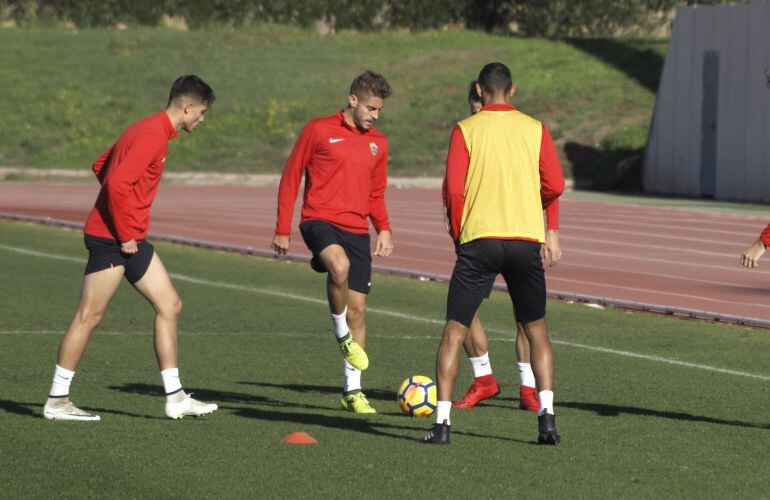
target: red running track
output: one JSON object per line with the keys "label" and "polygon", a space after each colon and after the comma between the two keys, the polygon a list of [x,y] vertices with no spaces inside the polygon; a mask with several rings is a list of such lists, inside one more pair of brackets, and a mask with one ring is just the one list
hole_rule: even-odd
{"label": "red running track", "polygon": [[[560,235],[564,255],[558,266],[547,270],[548,287],[551,295],[570,294],[607,298],[609,303],[623,301],[700,311],[749,319],[749,323],[770,325],[770,264],[750,271],[737,265],[739,253],[758,236],[767,222],[757,217],[615,203],[563,200]],[[214,187],[163,185],[153,207],[151,231],[155,234],[267,250],[273,235],[276,206],[276,187]],[[375,266],[407,270],[419,275],[450,275],[454,261],[453,247],[443,228],[440,196],[438,190],[390,188],[386,197],[394,229],[395,253],[387,259],[375,257]],[[94,202],[98,185],[0,183],[0,212],[50,218],[82,224]],[[309,255],[297,230],[297,209],[290,252],[302,256]]]}

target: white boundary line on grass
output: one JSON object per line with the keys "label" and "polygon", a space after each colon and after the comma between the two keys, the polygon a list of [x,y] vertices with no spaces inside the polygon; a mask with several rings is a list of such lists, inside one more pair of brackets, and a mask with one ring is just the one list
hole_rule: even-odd
{"label": "white boundary line on grass", "polygon": [[[638,353],[633,352],[552,339],[553,344],[571,347],[660,363],[749,378],[765,381],[770,381],[770,376],[721,368],[657,356]],[[171,277],[177,280],[194,284],[267,295],[323,305],[328,303],[324,300],[290,293],[244,285],[202,279],[175,273],[170,273]],[[21,254],[82,264],[86,261],[83,259],[37,251],[30,249],[0,244],[0,249]],[[368,312],[385,315],[406,320],[444,326],[444,321],[442,320],[407,314],[379,308],[367,308]],[[438,335],[434,337],[430,336],[420,337],[396,337],[400,339],[438,339]],[[515,338],[489,338],[494,341],[515,342]],[[507,331],[487,327],[488,332],[507,334]],[[17,331],[0,331],[0,334],[10,334]],[[116,332],[110,332],[114,334],[121,334]],[[20,334],[25,331],[19,330]]]}

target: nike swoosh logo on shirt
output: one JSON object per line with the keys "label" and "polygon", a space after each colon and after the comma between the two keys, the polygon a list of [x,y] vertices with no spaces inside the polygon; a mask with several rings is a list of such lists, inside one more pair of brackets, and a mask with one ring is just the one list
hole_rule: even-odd
{"label": "nike swoosh logo on shirt", "polygon": [[335,143],[340,142],[346,140],[343,138],[336,139],[330,138],[329,138],[329,143]]}

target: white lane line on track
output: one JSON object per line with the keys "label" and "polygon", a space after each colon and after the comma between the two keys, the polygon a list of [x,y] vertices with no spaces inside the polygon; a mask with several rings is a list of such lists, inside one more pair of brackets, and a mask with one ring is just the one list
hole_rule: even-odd
{"label": "white lane line on track", "polygon": [[[585,254],[591,256],[607,257],[611,258],[629,260],[669,264],[673,264],[680,267],[684,266],[708,269],[735,271],[744,271],[737,265],[738,259],[734,258],[735,266],[730,266],[703,264],[678,260],[673,262],[669,259],[662,259],[647,257],[642,257],[631,255],[625,255],[616,253],[603,252],[569,247],[568,254],[575,253]],[[752,269],[750,272],[757,274],[770,274],[770,270],[758,269]],[[561,239],[581,239],[579,238],[562,236]]]}
{"label": "white lane line on track", "polygon": [[[583,234],[590,233],[599,233],[603,235],[612,236],[612,234],[618,234],[647,239],[680,241],[690,243],[728,246],[732,248],[736,248],[736,244],[731,241],[722,241],[711,238],[697,238],[678,235],[669,235],[658,232],[649,232],[629,230],[611,229],[603,226],[612,222],[607,221],[599,221],[602,226],[575,225],[572,224],[568,226],[569,230],[579,232]],[[683,251],[696,251],[690,248],[684,248]],[[637,243],[633,244],[637,246],[641,246]],[[624,225],[628,227],[629,223]]]}
{"label": "white lane line on track", "polygon": [[[568,234],[561,234],[561,239],[568,241],[573,240],[624,246],[640,249],[650,248],[660,250],[679,252],[692,252],[712,256],[736,258],[733,254],[700,251],[674,247],[656,246],[624,243],[613,240],[607,240],[595,238],[584,238]],[[188,229],[198,234],[203,233],[220,236],[232,236],[232,231],[224,231],[191,226],[186,228],[165,220],[168,217],[161,217],[155,222],[156,230],[168,229],[178,234]],[[634,260],[666,263],[671,264],[667,260],[638,257],[596,252],[583,250],[574,247],[569,249],[570,252],[579,252],[592,255],[613,257]],[[419,230],[414,230],[402,227],[398,232],[416,234],[422,237],[428,237],[442,240],[444,244],[448,242],[448,236],[442,232],[431,233]],[[254,228],[255,241],[251,242],[252,247],[261,248],[263,243],[265,248],[269,248],[269,240],[262,241],[257,238],[258,228],[274,227],[266,224],[248,224],[249,227]],[[436,249],[435,245],[407,241],[395,242],[398,246]],[[714,266],[692,263],[680,263],[680,265],[718,269],[734,269],[732,267],[722,266]],[[434,263],[435,259],[428,259],[400,257],[408,261],[417,262]],[[454,259],[454,253],[447,243],[446,254]],[[770,275],[770,271],[755,269],[753,273],[766,273]]]}
{"label": "white lane line on track", "polygon": [[[620,225],[625,228],[648,227],[655,229],[668,230],[673,234],[688,233],[701,233],[707,237],[716,233],[742,237],[760,232],[764,226],[759,227],[755,221],[735,219],[721,220],[698,218],[676,218],[676,224],[661,224],[661,214],[656,215],[636,215],[632,213],[613,213],[605,211],[594,210],[590,211],[562,209],[560,217],[563,227],[568,228],[590,221],[599,226],[606,224]],[[397,208],[388,210],[392,219],[404,218],[411,225],[415,223],[437,225],[443,226],[443,219],[441,215],[441,207],[426,214],[402,211]]]}
{"label": "white lane line on track", "polygon": [[[699,207],[676,206],[666,205],[656,205],[607,201],[600,201],[565,199],[566,205],[582,205],[577,210],[592,210],[591,205],[599,205],[600,210],[604,211],[608,207],[614,207],[616,211],[633,212],[637,213],[641,211],[652,212],[663,212],[665,216],[672,212],[678,216],[684,214],[698,218],[741,218],[764,221],[766,217],[750,213],[731,211],[705,210]],[[567,209],[575,210],[571,207]]]}
{"label": "white lane line on track", "polygon": [[[629,275],[636,275],[652,277],[660,279],[677,280],[706,284],[717,286],[723,286],[727,283],[724,281],[703,279],[684,276],[678,276],[667,273],[643,272],[645,271],[630,270],[626,268],[620,268],[610,267],[605,264],[600,266],[579,264],[572,262],[565,262],[560,264],[559,269],[565,269],[577,268],[586,269],[595,272],[614,272],[623,273]],[[755,286],[744,284],[734,284],[742,289],[750,290],[760,292],[768,292],[768,286]],[[548,273],[547,277],[554,279],[563,279]],[[679,263],[672,263],[673,266],[679,267]]]}
{"label": "white lane line on track", "polygon": [[[560,219],[570,223],[578,223],[588,221],[600,223],[608,222],[622,224],[626,226],[633,226],[637,225],[650,226],[657,228],[669,229],[675,232],[688,231],[710,234],[714,232],[733,234],[738,236],[761,231],[756,221],[735,219],[724,220],[718,219],[690,219],[676,218],[676,225],[660,225],[661,216],[608,213],[598,211],[594,212],[574,211],[567,211],[560,213]],[[715,229],[725,227],[729,229]]]}
{"label": "white lane line on track", "polygon": [[[739,258],[739,253],[714,252],[704,251],[688,248],[644,244],[636,243],[622,242],[615,240],[609,240],[597,238],[590,238],[580,237],[568,234],[560,234],[560,239],[567,239],[591,242],[594,243],[602,243],[608,245],[613,245],[633,248],[637,250],[658,250],[676,253],[689,253],[711,257],[734,258],[736,262]],[[655,237],[651,232],[648,236]]]}
{"label": "white lane line on track", "polygon": [[[728,304],[735,304],[734,300],[717,299],[703,296],[679,293],[675,292],[667,292],[651,289],[605,284],[593,281],[586,281],[560,277],[551,275],[547,278],[551,280],[572,283],[587,285],[604,288],[608,288],[616,290],[622,290],[647,293],[658,295],[665,295],[684,298],[702,300],[704,301]],[[761,308],[770,308],[770,305],[745,302],[741,302],[742,305]]]}
{"label": "white lane line on track", "polygon": [[690,212],[686,214],[679,212],[674,213],[664,210],[658,210],[653,213],[647,210],[641,211],[635,208],[628,210],[609,210],[605,208],[593,207],[588,208],[567,204],[561,206],[560,214],[566,217],[595,218],[615,217],[623,219],[634,220],[660,221],[662,217],[669,221],[675,220],[677,224],[684,226],[691,224],[706,229],[705,225],[728,225],[733,228],[737,224],[756,226],[758,219],[762,219],[757,215],[705,212]]}
{"label": "white lane line on track", "polygon": [[[770,382],[770,376],[733,370],[657,356],[638,353],[553,339],[552,343],[565,346],[660,363],[761,380]],[[327,301],[307,296],[237,284],[215,281],[192,277],[171,272],[172,277],[177,280],[200,285],[241,291],[285,298],[322,305],[326,305]],[[82,264],[86,261],[83,259],[37,251],[30,249],[0,244],[0,249],[31,256],[54,259]],[[368,308],[368,312],[418,322],[440,326],[444,326],[444,320],[429,318],[378,308]],[[493,328],[487,328],[487,331],[506,336],[501,338],[489,338],[494,341],[515,342],[509,331]],[[391,337],[397,339],[430,339],[437,340],[438,336],[422,336],[418,337]]]}

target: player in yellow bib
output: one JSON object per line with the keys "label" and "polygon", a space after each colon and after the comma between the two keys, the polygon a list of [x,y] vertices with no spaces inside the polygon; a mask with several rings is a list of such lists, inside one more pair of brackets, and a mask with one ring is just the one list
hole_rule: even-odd
{"label": "player in yellow bib", "polygon": [[456,262],[448,291],[446,321],[437,357],[436,379],[438,387],[436,422],[423,439],[424,443],[449,444],[451,406],[458,368],[460,350],[481,302],[489,293],[498,274],[503,274],[514,307],[516,322],[521,323],[532,353],[531,359],[541,406],[538,416],[538,443],[559,444],[560,436],[556,426],[553,404],[553,353],[545,320],[546,297],[544,271],[540,252],[545,240],[543,212],[564,190],[564,181],[552,138],[543,124],[517,110],[509,101],[515,91],[509,68],[501,63],[490,63],[480,71],[477,87],[483,106],[480,112],[458,123],[453,129],[447,158],[444,201],[452,236],[458,246]]}
{"label": "player in yellow bib", "polygon": [[[453,404],[453,408],[472,408],[482,401],[497,396],[501,390],[493,373],[488,351],[488,341],[477,312],[470,326],[469,333],[463,344],[474,373],[474,381],[462,398]],[[538,398],[535,379],[530,362],[530,349],[522,323],[517,323],[516,356],[520,376],[519,397],[519,408],[539,413],[540,405]],[[559,200],[557,199],[546,208],[547,231],[541,253],[544,261],[552,267],[556,265],[562,256],[558,235]],[[477,113],[484,107],[481,98],[476,89],[478,81],[473,80],[468,91],[468,102],[471,116]],[[448,218],[445,219],[449,231]]]}

